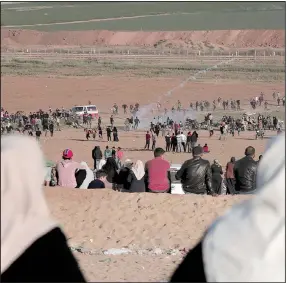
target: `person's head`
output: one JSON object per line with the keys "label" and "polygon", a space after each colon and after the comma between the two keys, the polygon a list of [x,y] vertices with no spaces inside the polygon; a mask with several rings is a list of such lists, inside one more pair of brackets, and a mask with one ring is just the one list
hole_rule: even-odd
{"label": "person's head", "polygon": [[214,163],[213,161],[214,165],[219,166],[221,166],[220,162],[216,159],[214,159]]}
{"label": "person's head", "polygon": [[147,134],[149,134],[149,131],[147,131]]}
{"label": "person's head", "polygon": [[120,151],[121,151],[121,147],[118,147],[117,150]]}
{"label": "person's head", "polygon": [[201,146],[195,146],[197,147],[193,147],[192,151],[193,157],[201,157],[203,154],[203,150]]}
{"label": "person's head", "polygon": [[248,146],[245,150],[245,156],[246,156],[254,158],[255,156],[255,148],[251,146]]}
{"label": "person's head", "polygon": [[100,180],[104,182],[106,179],[107,175],[105,171],[103,170],[98,170],[96,173],[96,179]]}
{"label": "person's head", "polygon": [[164,149],[160,148],[156,148],[154,151],[154,156],[155,158],[159,157],[163,157],[164,153],[165,153]]}
{"label": "person's head", "polygon": [[106,149],[109,149],[109,146],[106,146]]}
{"label": "person's head", "polygon": [[65,149],[63,152],[62,157],[64,160],[71,160],[73,156],[73,152],[69,149]]}
{"label": "person's head", "polygon": [[207,142],[204,146],[204,147],[208,147]]}
{"label": "person's head", "polygon": [[180,133],[183,134],[183,132]]}
{"label": "person's head", "polygon": [[126,159],[124,163],[124,167],[127,168],[131,168],[133,164],[133,163],[130,159]]}
{"label": "person's head", "polygon": [[236,160],[235,157],[231,157],[231,158],[230,162],[233,163],[235,163]]}

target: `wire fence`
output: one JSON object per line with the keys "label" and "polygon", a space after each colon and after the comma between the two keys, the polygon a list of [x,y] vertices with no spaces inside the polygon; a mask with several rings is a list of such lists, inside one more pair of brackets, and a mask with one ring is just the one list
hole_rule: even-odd
{"label": "wire fence", "polygon": [[118,48],[97,48],[93,47],[73,48],[45,47],[9,48],[1,47],[1,58],[29,58],[33,59],[48,58],[73,59],[106,58],[135,58],[149,60],[157,59],[168,60],[172,59],[177,60],[184,60],[188,59],[193,60],[219,60],[230,59],[235,57],[237,61],[243,60],[256,61],[256,60],[276,63],[280,64],[285,64],[285,50],[233,50],[229,51],[223,50],[204,50],[175,49],[127,48],[120,47]]}

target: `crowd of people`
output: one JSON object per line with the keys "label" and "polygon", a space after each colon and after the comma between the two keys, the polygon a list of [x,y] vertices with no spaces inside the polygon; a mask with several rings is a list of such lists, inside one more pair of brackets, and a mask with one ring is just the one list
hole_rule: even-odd
{"label": "crowd of people", "polygon": [[212,164],[207,160],[204,159],[204,153],[208,152],[208,147],[206,143],[204,147],[197,145],[191,148],[192,158],[184,162],[175,175],[171,174],[171,164],[164,158],[165,150],[159,147],[155,148],[153,152],[154,158],[144,163],[140,160],[133,161],[129,159],[123,161],[124,153],[120,147],[110,149],[107,145],[103,153],[98,145],[92,151],[92,157],[94,161],[94,165],[93,170],[89,168],[86,162],[77,162],[73,160],[73,151],[70,149],[64,149],[62,156],[62,160],[53,166],[47,167],[47,175],[45,179],[45,184],[52,186],[59,186],[71,188],[90,189],[110,188],[122,192],[142,192],[165,193],[172,193],[171,188],[171,183],[177,180],[181,182],[184,193],[219,195],[224,194],[243,194],[254,193],[257,167],[262,157],[255,161],[255,149],[250,146],[245,149],[245,157],[237,161],[233,156],[224,169],[217,159]]}

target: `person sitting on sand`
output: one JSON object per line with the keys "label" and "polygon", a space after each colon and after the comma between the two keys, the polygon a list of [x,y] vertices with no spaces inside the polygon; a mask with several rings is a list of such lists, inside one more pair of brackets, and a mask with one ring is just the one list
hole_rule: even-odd
{"label": "person sitting on sand", "polygon": [[118,179],[118,171],[117,173],[118,168],[117,164],[114,158],[112,157],[108,157],[106,163],[102,168],[106,173],[107,175],[107,182],[106,182],[109,187],[114,189],[116,188],[116,184]]}
{"label": "person sitting on sand", "polygon": [[75,174],[78,169],[81,169],[81,165],[79,163],[72,160],[73,154],[73,152],[69,149],[65,149],[63,152],[62,159],[61,161],[57,163],[56,168],[58,182],[58,186],[72,188],[76,188],[77,184]]}
{"label": "person sitting on sand", "polygon": [[126,159],[122,168],[120,169],[117,182],[117,186],[120,191],[130,190],[130,184],[127,180],[131,170],[133,163],[130,159]]}
{"label": "person sitting on sand", "polygon": [[169,192],[170,188],[169,171],[170,167],[170,163],[163,158],[165,151],[161,148],[156,148],[154,151],[154,159],[147,161],[145,165],[145,181],[147,185],[146,186],[150,192],[157,193],[164,193]]}
{"label": "person sitting on sand", "polygon": [[[42,186],[45,175],[44,160],[43,154],[38,143],[33,139],[23,136],[18,135],[14,136],[1,137],[1,251],[1,282],[86,282],[81,272],[77,262],[67,244],[67,239],[59,226],[52,217],[48,208]],[[20,160],[26,162],[17,162]],[[56,251],[56,257],[53,251]]]}
{"label": "person sitting on sand", "polygon": [[141,160],[137,160],[133,166],[132,167],[127,178],[127,182],[129,183],[129,192],[144,192],[146,191],[145,184],[145,172],[143,163]]}
{"label": "person sitting on sand", "polygon": [[96,173],[96,179],[90,182],[89,186],[88,184],[88,189],[101,189],[105,188],[105,184],[107,175],[105,171],[103,170],[98,170]]}
{"label": "person sitting on sand", "polygon": [[[86,162],[81,162],[82,169],[79,170],[79,171],[83,170],[85,172],[85,176],[82,181],[81,184],[79,184],[78,188],[83,189],[87,189],[91,181],[94,180],[94,174],[92,170],[91,170]],[[78,183],[78,179],[77,179],[77,183]],[[76,174],[76,179],[77,177],[77,175]]]}
{"label": "person sitting on sand", "polygon": [[203,147],[203,153],[209,153],[210,152],[207,144],[206,143]]}

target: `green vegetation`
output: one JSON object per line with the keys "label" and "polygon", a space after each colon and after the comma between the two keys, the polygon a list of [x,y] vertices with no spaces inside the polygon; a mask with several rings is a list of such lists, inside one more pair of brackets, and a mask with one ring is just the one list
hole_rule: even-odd
{"label": "green vegetation", "polygon": [[[50,62],[49,61],[13,59],[10,61],[2,61],[1,68],[1,75],[20,75],[29,76],[42,75],[65,76],[93,76],[110,74],[127,76],[154,77],[175,77],[173,76],[187,77],[196,74],[197,72],[214,66],[215,62],[206,62],[202,60],[194,63],[183,63],[175,65],[170,62],[159,63],[157,62],[151,63],[136,61],[133,63],[122,60],[117,61],[113,60],[103,60],[99,61],[93,60],[81,60]],[[281,67],[274,64],[254,63],[248,63],[244,64],[239,61],[234,64],[221,65],[214,69],[208,71],[204,74],[197,76],[197,81],[232,80],[273,82],[271,81],[284,82],[285,78],[285,67],[282,65]]]}
{"label": "green vegetation", "polygon": [[[49,31],[56,30],[90,30],[95,29],[118,30],[144,30],[148,31],[161,30],[175,31],[176,30],[203,30],[226,29],[285,29],[285,2],[145,2],[110,2],[28,2],[24,3],[20,3],[1,5],[1,17],[6,26],[15,25],[51,24],[61,22],[84,21],[96,19],[101,19],[151,15],[147,17],[131,19],[120,19],[100,22],[72,23],[60,25],[34,26],[25,28]],[[171,15],[159,15],[167,13]]]}

